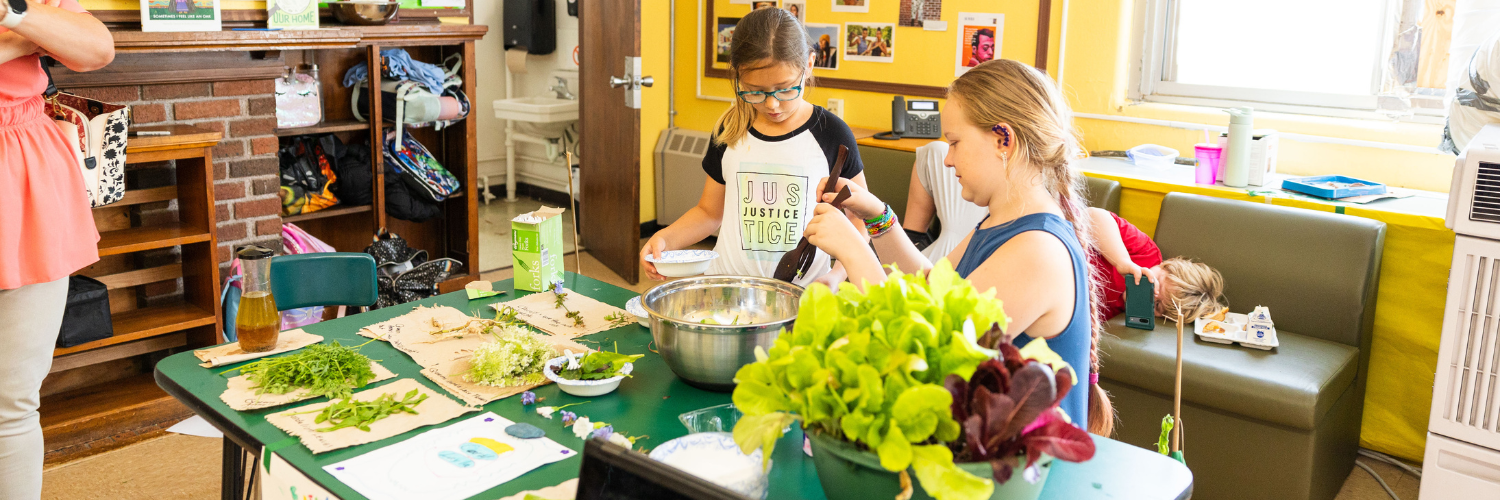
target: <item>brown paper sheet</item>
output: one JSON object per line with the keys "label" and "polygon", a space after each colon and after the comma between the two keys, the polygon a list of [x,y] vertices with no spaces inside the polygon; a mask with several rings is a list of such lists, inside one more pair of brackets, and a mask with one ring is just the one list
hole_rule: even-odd
{"label": "brown paper sheet", "polygon": [[367,401],[376,399],[385,393],[393,393],[399,398],[414,389],[429,397],[415,408],[419,414],[397,413],[372,423],[368,432],[352,427],[330,432],[320,432],[315,429],[333,425],[328,423],[314,423],[319,411],[333,403],[328,402],[309,405],[266,416],[266,421],[296,437],[315,454],[373,442],[388,438],[422,427],[441,423],[477,409],[466,407],[430,389],[413,379],[402,379],[389,384],[353,394],[354,399]]}
{"label": "brown paper sheet", "polygon": [[499,500],[523,500],[530,494],[550,500],[571,500],[576,498],[579,478],[574,478],[557,485],[540,489],[521,492],[510,496],[505,497]]}
{"label": "brown paper sheet", "polygon": [[323,337],[308,333],[299,328],[285,331],[279,333],[276,347],[269,352],[251,353],[242,350],[238,342],[193,351],[195,356],[205,362],[200,365],[206,367],[215,367],[278,354],[302,348],[323,341]]}
{"label": "brown paper sheet", "polygon": [[[229,379],[227,388],[220,398],[231,408],[240,411],[244,411],[274,407],[312,398],[307,389],[299,389],[283,394],[265,393],[257,395],[255,386],[244,374]],[[371,361],[371,370],[377,375],[370,383],[394,378],[396,375],[374,361]]]}
{"label": "brown paper sheet", "polygon": [[[550,379],[537,384],[503,387],[495,387],[472,383],[465,380],[463,375],[469,368],[470,355],[466,355],[435,366],[424,368],[421,373],[455,396],[472,406],[481,406],[490,402],[506,398],[550,383]],[[564,352],[570,350],[575,353],[585,353],[593,350],[570,340],[552,336],[540,335],[540,339],[552,345],[557,355],[562,356]]]}
{"label": "brown paper sheet", "polygon": [[573,319],[565,317],[566,311],[556,307],[554,295],[550,293],[538,293],[507,302],[492,304],[491,308],[510,307],[517,311],[517,318],[527,322],[537,328],[550,334],[570,338],[604,331],[614,328],[606,317],[617,314],[622,315],[634,320],[635,317],[622,309],[605,304],[594,299],[568,289],[563,289],[566,294],[565,305],[568,310],[582,313],[584,324],[581,328],[574,325]]}

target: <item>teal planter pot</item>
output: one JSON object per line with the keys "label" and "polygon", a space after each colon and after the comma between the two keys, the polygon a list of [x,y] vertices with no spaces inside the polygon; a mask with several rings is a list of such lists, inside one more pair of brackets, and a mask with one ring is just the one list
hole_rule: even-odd
{"label": "teal planter pot", "polygon": [[[810,433],[814,465],[825,494],[829,500],[882,500],[894,498],[901,491],[898,474],[884,469],[875,453],[857,449],[853,444]],[[1035,484],[1024,481],[1022,468],[1017,467],[1010,481],[996,487],[990,498],[994,500],[1034,500],[1039,499],[1049,473],[1053,457],[1045,455],[1036,463],[1041,475]],[[974,475],[987,478],[993,474],[988,462],[957,464],[960,468]],[[914,486],[913,500],[932,500],[931,496],[922,488],[914,473],[907,470]]]}

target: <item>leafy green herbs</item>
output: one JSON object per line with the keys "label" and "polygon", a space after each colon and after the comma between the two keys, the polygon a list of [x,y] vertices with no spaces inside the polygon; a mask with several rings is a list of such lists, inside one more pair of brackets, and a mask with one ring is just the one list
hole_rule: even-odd
{"label": "leafy green herbs", "polygon": [[579,368],[566,369],[569,363],[565,361],[563,365],[554,369],[559,377],[570,380],[597,380],[611,378],[622,375],[621,371],[625,365],[643,357],[643,354],[631,355],[624,355],[616,352],[596,351],[585,356],[578,362]]}
{"label": "leafy green herbs", "polygon": [[344,398],[323,408],[315,419],[315,423],[332,423],[330,427],[315,429],[320,432],[330,432],[345,428],[353,427],[366,432],[370,431],[369,424],[398,413],[418,414],[415,407],[429,397],[414,389],[404,395],[403,399],[396,401],[394,393],[385,393],[372,401],[361,401],[351,398]]}
{"label": "leafy green herbs", "polygon": [[554,356],[554,348],[524,329],[513,325],[507,325],[497,332],[495,341],[485,343],[476,350],[470,361],[470,367],[464,375],[464,380],[481,385],[503,387],[539,383],[546,379],[541,372],[547,360]]}
{"label": "leafy green herbs", "polygon": [[495,335],[509,326],[525,326],[524,321],[518,319],[518,313],[514,308],[503,306],[497,310],[495,319],[473,318],[461,325],[455,327],[447,328],[434,317],[431,321],[431,325],[434,329],[430,334],[440,340],[444,340],[452,338],[461,338],[472,335]]}
{"label": "leafy green herbs", "polygon": [[554,288],[555,302],[555,308],[564,310],[566,312],[565,317],[572,319],[576,327],[583,328],[584,323],[581,312],[569,310],[566,306],[566,298],[569,294],[560,292],[561,287],[559,286]]}
{"label": "leafy green herbs", "polygon": [[605,317],[605,320],[609,321],[609,327],[612,329],[630,325],[637,322],[637,318],[622,312],[617,311]]}
{"label": "leafy green herbs", "polygon": [[353,389],[364,386],[377,376],[370,368],[371,360],[358,352],[359,347],[345,347],[335,341],[328,344],[314,344],[290,355],[262,359],[225,372],[240,371],[256,386],[256,394],[272,393],[285,394],[298,389],[307,389],[312,397],[325,396],[332,398],[348,397]]}
{"label": "leafy green herbs", "polygon": [[700,320],[700,324],[704,324],[726,326],[732,326],[740,324],[738,315],[736,315],[727,323],[723,323],[711,317]]}
{"label": "leafy green herbs", "polygon": [[804,429],[853,443],[876,453],[883,467],[894,472],[912,467],[925,490],[942,500],[974,500],[989,496],[994,482],[965,472],[955,466],[947,444],[961,438],[961,425],[952,416],[953,397],[941,384],[951,374],[967,380],[981,363],[997,354],[978,345],[977,333],[997,324],[1003,329],[1009,322],[993,292],[980,293],[943,259],[926,275],[894,272],[882,283],[870,285],[865,293],[846,285],[835,296],[825,286],[814,284],[803,294],[796,324],[791,332],[783,332],[769,351],[757,350],[757,362],[744,366],[737,374],[733,402],[746,415],[735,425],[734,436],[742,451],[749,453],[760,447],[768,458],[785,425],[800,418]]}

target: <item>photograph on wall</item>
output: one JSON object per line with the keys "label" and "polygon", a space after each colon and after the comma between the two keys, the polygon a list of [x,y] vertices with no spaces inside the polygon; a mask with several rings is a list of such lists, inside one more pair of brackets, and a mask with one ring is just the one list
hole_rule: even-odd
{"label": "photograph on wall", "polygon": [[893,62],[894,40],[894,23],[845,23],[844,42],[844,48],[845,60],[852,61]]}
{"label": "photograph on wall", "polygon": [[811,23],[805,25],[809,40],[814,44],[814,59],[813,64],[815,68],[833,70],[837,70],[839,65],[839,46],[841,26],[837,24],[827,24]]}
{"label": "photograph on wall", "polygon": [[960,13],[958,20],[956,66],[955,76],[961,76],[969,69],[983,62],[999,57],[1004,15],[996,13]]}
{"label": "photograph on wall", "polygon": [[869,0],[832,0],[832,6],[831,10],[834,12],[844,12],[869,13]]}
{"label": "photograph on wall", "polygon": [[219,0],[141,0],[142,31],[153,32],[221,31],[222,25]]}
{"label": "photograph on wall", "polygon": [[898,25],[912,27],[923,27],[925,19],[936,21],[941,19],[942,0],[901,0]]}
{"label": "photograph on wall", "polygon": [[806,8],[803,0],[784,0],[782,4],[782,8],[790,13],[800,23],[805,25],[805,16]]}
{"label": "photograph on wall", "polygon": [[735,18],[719,17],[716,24],[715,45],[715,62],[729,63],[729,51],[733,33],[741,18]]}
{"label": "photograph on wall", "polygon": [[752,10],[756,10],[768,8],[777,8],[777,2],[773,0],[770,1],[758,0],[751,2]]}

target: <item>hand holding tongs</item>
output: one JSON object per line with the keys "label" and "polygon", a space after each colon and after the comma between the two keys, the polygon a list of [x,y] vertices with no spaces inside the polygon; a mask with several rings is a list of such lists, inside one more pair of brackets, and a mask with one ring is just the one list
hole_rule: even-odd
{"label": "hand holding tongs", "polygon": [[[804,235],[799,241],[795,248],[785,254],[778,264],[773,277],[779,280],[790,282],[810,271],[811,267],[816,256],[816,249]],[[847,146],[840,145],[835,161],[830,169],[830,174],[825,184],[823,192],[819,196],[820,201],[823,194],[831,194],[836,192],[837,181],[841,177],[848,155],[848,150]],[[836,208],[841,208],[842,203],[853,194],[846,186],[831,204]]]}

